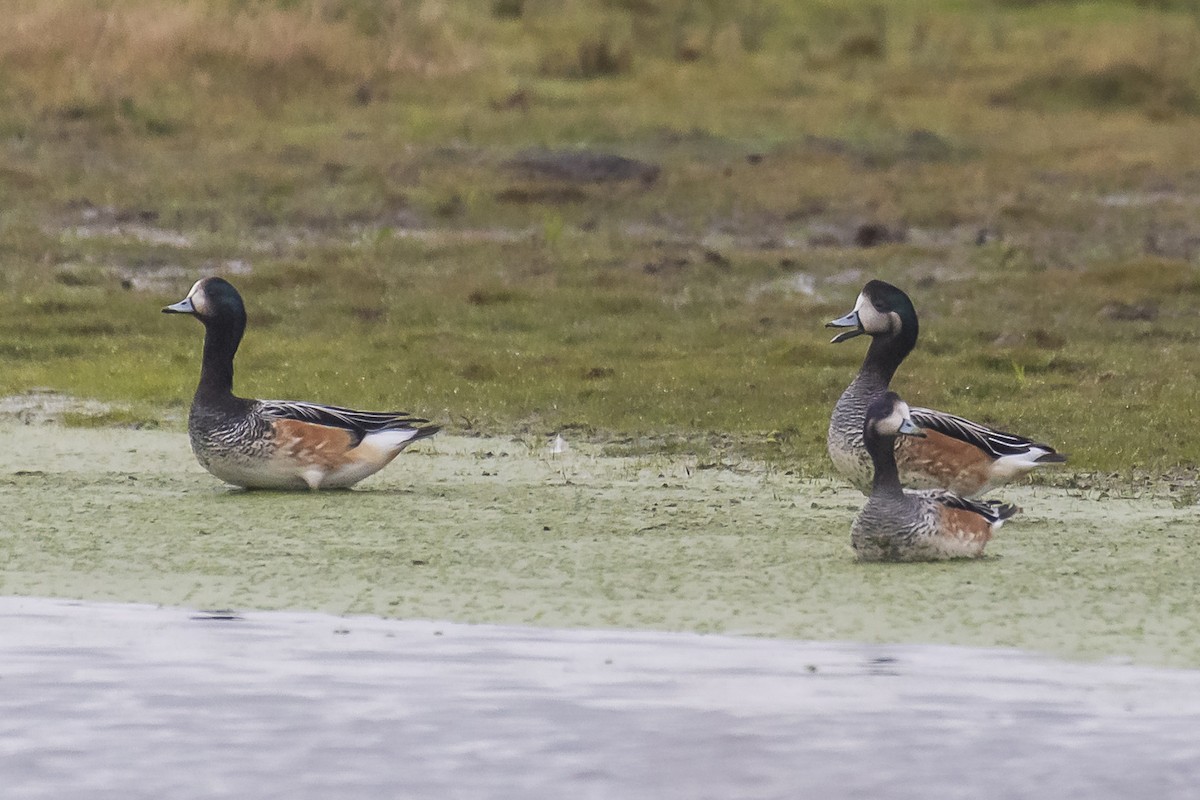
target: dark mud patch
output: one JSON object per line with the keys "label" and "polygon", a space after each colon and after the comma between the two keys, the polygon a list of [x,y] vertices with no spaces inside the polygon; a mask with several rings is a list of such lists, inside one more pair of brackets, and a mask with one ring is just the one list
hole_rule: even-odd
{"label": "dark mud patch", "polygon": [[581,188],[573,186],[527,186],[519,187],[513,186],[497,192],[496,199],[502,203],[522,205],[531,204],[537,204],[558,205],[570,203],[580,203],[589,199],[589,194]]}
{"label": "dark mud patch", "polygon": [[866,169],[886,169],[903,162],[916,163],[940,163],[965,160],[977,155],[974,149],[926,129],[915,129],[886,137],[869,140],[858,140],[808,135],[802,141],[804,147],[811,152],[848,158]]}
{"label": "dark mud patch", "polygon": [[502,163],[505,169],[528,179],[581,184],[598,184],[628,182],[636,182],[647,186],[657,182],[661,169],[658,165],[614,154],[579,150],[526,151]]}

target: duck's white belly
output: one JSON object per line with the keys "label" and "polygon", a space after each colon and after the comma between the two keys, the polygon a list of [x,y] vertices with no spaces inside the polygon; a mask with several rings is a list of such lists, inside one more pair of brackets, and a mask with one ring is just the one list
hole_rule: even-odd
{"label": "duck's white belly", "polygon": [[198,449],[194,452],[200,464],[213,475],[224,482],[247,488],[276,489],[307,489],[308,485],[300,469],[279,459],[264,457],[250,458],[242,454],[222,452],[203,452]]}
{"label": "duck's white belly", "polygon": [[196,437],[192,439],[193,450],[200,464],[214,476],[225,482],[246,488],[290,490],[348,488],[386,466],[404,447],[417,431],[383,431],[369,435],[356,447],[336,459],[316,459],[300,457],[290,449],[265,445],[248,449],[233,449],[211,446]]}

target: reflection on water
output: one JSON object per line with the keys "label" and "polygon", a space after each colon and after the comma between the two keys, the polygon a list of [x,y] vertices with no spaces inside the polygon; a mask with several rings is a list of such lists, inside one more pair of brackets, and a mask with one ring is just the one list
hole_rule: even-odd
{"label": "reflection on water", "polygon": [[1195,796],[1200,775],[1200,672],[1061,662],[1018,652],[932,646],[835,644],[625,631],[578,631],[334,617],[314,613],[216,612],[22,598],[0,598],[0,778],[6,800],[30,798],[492,798],[1106,798]]}

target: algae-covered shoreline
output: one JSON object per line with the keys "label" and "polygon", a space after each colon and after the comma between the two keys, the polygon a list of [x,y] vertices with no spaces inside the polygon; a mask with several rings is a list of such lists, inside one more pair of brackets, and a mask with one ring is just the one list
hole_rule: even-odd
{"label": "algae-covered shoreline", "polygon": [[571,441],[568,452],[554,455],[541,438],[510,439],[443,436],[418,446],[355,491],[308,494],[249,493],[225,488],[194,464],[183,433],[8,424],[0,428],[0,594],[143,602],[210,608],[308,609],[350,614],[565,627],[609,627],[749,634],[803,639],[939,643],[1022,648],[1087,659],[1115,657],[1153,665],[1200,667],[1199,610],[1194,606],[1195,509],[1161,497],[1124,498],[1046,487],[1014,487],[1002,492],[1025,509],[976,563],[870,566],[852,561],[847,528],[862,496],[835,483],[803,479],[766,463],[709,464],[688,456],[605,456],[594,446]]}

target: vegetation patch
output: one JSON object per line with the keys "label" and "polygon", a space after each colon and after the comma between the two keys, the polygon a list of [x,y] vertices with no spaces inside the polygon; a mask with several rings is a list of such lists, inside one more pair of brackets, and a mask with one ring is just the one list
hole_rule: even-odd
{"label": "vegetation patch", "polygon": [[849,310],[862,284],[877,276],[905,287],[921,314],[922,340],[894,383],[905,398],[1032,435],[1068,452],[1081,475],[1186,475],[1200,459],[1200,440],[1183,399],[1200,393],[1193,369],[1197,322],[1200,180],[1194,16],[1182,3],[857,3],[498,1],[480,11],[469,4],[342,0],[162,3],[145,0],[20,0],[0,32],[0,254],[0,396],[43,386],[179,424],[198,373],[201,326],[157,313],[205,274],[224,274],[245,294],[251,321],[238,361],[237,390],[247,395],[302,398],[367,408],[410,408],[461,431],[544,435],[574,425],[615,446],[687,448],[734,461],[752,455],[806,475],[825,474],[824,431],[830,408],[861,362],[865,340],[830,346],[823,323]]}
{"label": "vegetation patch", "polygon": [[1167,114],[1200,115],[1200,96],[1191,81],[1166,75],[1136,63],[1122,62],[1091,70],[1077,70],[1068,68],[1048,74],[1033,75],[1017,84],[1009,93],[996,96],[998,102],[1011,102],[1044,108],[1075,107],[1100,111],[1120,109],[1139,109],[1156,116]]}

